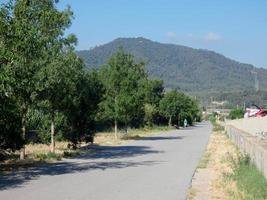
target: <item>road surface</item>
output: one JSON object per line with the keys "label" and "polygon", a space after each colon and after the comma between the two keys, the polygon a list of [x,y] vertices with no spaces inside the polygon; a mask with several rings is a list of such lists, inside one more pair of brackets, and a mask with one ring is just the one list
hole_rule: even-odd
{"label": "road surface", "polygon": [[3,200],[181,200],[185,199],[188,188],[190,187],[191,179],[203,152],[204,152],[211,130],[211,124],[204,122],[195,126],[184,129],[171,131],[154,136],[130,142],[126,145],[118,146],[107,146],[93,147],[96,153],[81,156],[74,159],[65,159],[62,161],[54,164],[35,167],[17,172],[0,174],[0,199]]}

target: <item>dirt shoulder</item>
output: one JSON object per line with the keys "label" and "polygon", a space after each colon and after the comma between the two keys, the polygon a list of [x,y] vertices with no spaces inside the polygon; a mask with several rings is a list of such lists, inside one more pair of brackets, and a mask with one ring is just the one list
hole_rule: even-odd
{"label": "dirt shoulder", "polygon": [[229,174],[232,173],[232,159],[236,159],[239,153],[236,147],[232,143],[227,136],[223,131],[219,130],[213,132],[210,137],[208,145],[206,151],[201,160],[192,180],[192,186],[188,194],[188,200],[197,200],[220,199],[224,200],[227,199],[231,199],[229,192],[230,187],[232,191],[236,187],[234,182],[230,181],[226,181],[225,174]]}

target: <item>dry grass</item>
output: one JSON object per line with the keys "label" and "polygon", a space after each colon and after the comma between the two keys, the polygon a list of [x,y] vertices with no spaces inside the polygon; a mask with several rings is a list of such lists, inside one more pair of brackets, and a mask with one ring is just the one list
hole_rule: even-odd
{"label": "dry grass", "polygon": [[[30,165],[36,162],[42,161],[47,161],[51,162],[55,157],[54,161],[61,157],[68,156],[66,157],[74,156],[85,152],[81,150],[70,150],[68,147],[68,142],[56,142],[55,153],[53,156],[50,152],[50,145],[44,144],[30,144],[26,145],[26,153],[27,159],[23,161],[18,161],[19,155],[19,151],[15,152],[16,153],[9,157],[11,158],[0,164],[2,168],[5,165]],[[94,144],[99,145],[111,145],[109,146],[120,145],[129,142],[129,140],[133,140],[141,138],[141,137],[155,135],[162,131],[171,130],[167,127],[156,127],[151,129],[129,129],[128,134],[122,131],[118,133],[119,137],[116,140],[113,132],[100,132],[96,134],[94,140]],[[88,144],[82,143],[81,147],[85,146]]]}
{"label": "dry grass", "polygon": [[[50,145],[44,144],[29,144],[27,145],[26,146],[26,155],[38,154],[42,153],[46,153],[50,152]],[[56,142],[56,148],[55,153],[62,154],[67,148],[68,150],[68,142]]]}
{"label": "dry grass", "polygon": [[[189,191],[188,199],[196,200],[201,199],[205,196],[205,199],[219,199],[223,200],[232,199],[231,197],[233,193],[238,193],[236,185],[232,180],[226,180],[225,175],[232,173],[233,169],[232,163],[233,163],[231,159],[238,159],[239,153],[237,149],[232,143],[227,136],[222,130],[215,130],[210,137],[208,145],[205,153],[200,164],[204,166],[204,169],[201,168],[197,169],[192,182],[192,186],[191,190],[197,191],[192,199],[190,196],[190,192]],[[228,192],[231,188],[232,193]]]}
{"label": "dry grass", "polygon": [[125,132],[127,131],[122,131],[118,132],[118,139],[115,139],[114,133],[112,132],[103,132],[97,133],[94,140],[95,144],[102,145],[118,145],[126,143],[130,140],[137,140],[143,137],[148,136],[156,135],[160,132],[171,130],[171,129],[165,126],[161,127],[156,127],[149,129],[150,128],[134,129],[129,129],[127,133]]}

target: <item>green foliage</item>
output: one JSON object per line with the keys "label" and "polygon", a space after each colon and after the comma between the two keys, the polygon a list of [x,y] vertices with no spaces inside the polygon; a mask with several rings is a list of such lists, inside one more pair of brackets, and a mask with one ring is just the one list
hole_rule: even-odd
{"label": "green foliage", "polygon": [[[0,50],[1,56],[1,73],[3,73],[1,84],[4,90],[4,93],[15,98],[17,102],[20,119],[21,123],[22,137],[25,138],[27,125],[26,117],[29,107],[35,105],[40,87],[37,80],[40,80],[40,71],[49,71],[48,66],[51,66],[51,63],[58,65],[55,60],[60,56],[58,55],[66,46],[70,46],[76,39],[72,36],[65,38],[64,33],[65,29],[71,24],[72,12],[68,9],[60,12],[56,7],[57,1],[51,0],[41,1],[35,0],[29,1],[23,0],[17,1],[9,0],[6,4],[2,4],[0,8],[0,44],[4,51]],[[48,73],[47,79],[42,79],[45,86],[55,86],[49,80],[53,79],[53,75]],[[45,100],[47,100],[48,94],[56,96],[59,91],[54,91],[59,88],[53,88],[45,93]],[[56,69],[54,66],[49,69]],[[61,82],[58,76],[57,81]]]}
{"label": "green foliage", "polygon": [[[28,143],[38,143],[49,144],[51,140],[50,130],[51,126],[51,121],[50,116],[46,111],[46,109],[42,109],[42,107],[34,108],[30,107],[27,114],[28,130],[29,130],[27,138],[26,138]],[[63,136],[63,131],[67,125],[66,124],[66,117],[61,113],[56,111],[55,116],[55,130],[56,134],[55,137],[56,141],[62,141],[66,139]]]}
{"label": "green foliage", "polygon": [[244,194],[245,199],[250,200],[263,200],[267,198],[267,181],[264,177],[263,175],[257,168],[250,160],[248,156],[242,156],[239,161],[235,166],[233,173],[230,177],[231,178],[236,182],[237,186]]}
{"label": "green foliage", "polygon": [[193,121],[195,121],[200,112],[198,106],[197,102],[188,96],[182,93],[179,93],[174,90],[165,94],[161,101],[160,102],[160,112],[167,118],[169,118],[169,126],[171,123],[173,118],[175,118],[178,120],[177,125],[179,126],[184,119],[187,119],[188,122],[191,126],[193,123]]}
{"label": "green foliage", "polygon": [[239,119],[244,117],[244,111],[242,109],[238,108],[237,109],[231,110],[231,112],[229,114],[228,118],[232,120],[235,119]]}
{"label": "green foliage", "polygon": [[177,117],[180,113],[181,107],[182,101],[181,103],[179,95],[174,89],[173,91],[166,93],[160,102],[160,112],[167,118],[172,118]]}
{"label": "green foliage", "polygon": [[[151,77],[162,79],[165,83],[165,87],[169,89],[177,89],[180,91],[197,94],[197,96],[203,96],[203,98],[207,99],[207,94],[213,93],[217,95],[228,92],[255,91],[254,82],[254,75],[250,72],[253,70],[257,71],[259,81],[260,89],[266,91],[267,85],[266,76],[267,78],[267,70],[260,68],[255,69],[252,65],[244,64],[234,61],[212,51],[198,49],[194,49],[184,46],[154,42],[144,38],[119,38],[104,45],[99,46],[87,51],[79,51],[78,55],[83,58],[88,68],[96,68],[102,66],[117,49],[119,47],[123,47],[125,51],[135,56],[136,60],[143,60],[146,64],[146,70]],[[232,97],[226,94],[223,100],[227,100]],[[253,99],[257,99],[257,95],[254,95]],[[243,103],[244,99],[240,102]]]}
{"label": "green foliage", "polygon": [[58,160],[58,161],[62,159],[62,156],[59,154],[50,152],[46,154],[44,153],[35,154],[34,157],[36,159],[40,161],[53,160]]}
{"label": "green foliage", "polygon": [[156,109],[155,105],[149,104],[145,104],[144,107],[145,112],[144,121],[146,125],[146,126],[150,127],[154,126],[153,125],[154,118],[155,116],[158,112],[157,107]]}
{"label": "green foliage", "polygon": [[208,119],[209,119],[209,120],[212,124],[213,125],[217,124],[216,123],[216,117],[214,115],[210,115]]}
{"label": "green foliage", "polygon": [[134,123],[134,125],[138,125],[138,121],[143,118],[144,112],[144,87],[143,87],[146,82],[146,74],[143,67],[143,63],[135,63],[132,55],[124,53],[123,50],[120,49],[117,53],[112,56],[106,65],[102,67],[100,71],[100,75],[101,81],[105,89],[104,93],[103,100],[100,104],[100,116],[105,119],[121,122],[127,125]]}
{"label": "green foliage", "polygon": [[160,100],[163,98],[164,94],[164,82],[161,80],[154,79],[150,80],[148,79],[144,86],[145,92],[145,102],[147,103],[155,106],[158,107],[159,105]]}
{"label": "green foliage", "polygon": [[12,98],[5,96],[1,91],[0,94],[0,100],[1,104],[0,109],[1,116],[0,121],[0,161],[1,159],[1,154],[5,152],[1,152],[1,150],[14,151],[20,149],[24,143],[24,141],[21,136],[20,131],[21,124],[20,117],[18,114],[18,107],[16,101]]}
{"label": "green foliage", "polygon": [[98,109],[98,105],[100,102],[102,95],[103,87],[99,80],[98,75],[95,71],[90,72],[86,72],[77,80],[75,88],[70,96],[72,100],[66,107],[64,112],[67,118],[68,126],[63,135],[67,140],[71,141],[74,147],[88,136],[92,136],[94,134],[95,124],[95,117],[97,113]]}

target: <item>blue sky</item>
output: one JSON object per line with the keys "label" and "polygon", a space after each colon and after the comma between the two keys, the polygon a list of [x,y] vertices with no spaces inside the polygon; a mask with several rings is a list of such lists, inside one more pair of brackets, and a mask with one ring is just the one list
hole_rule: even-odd
{"label": "blue sky", "polygon": [[76,34],[79,40],[77,50],[86,49],[109,42],[118,37],[137,37],[141,36],[158,42],[179,44],[192,47],[213,50],[238,61],[252,64],[258,67],[267,67],[267,0],[61,0],[59,4],[60,10],[70,4],[74,12],[75,18],[71,27],[67,32]]}
{"label": "blue sky", "polygon": [[61,0],[60,9],[69,3],[75,14],[75,18],[69,32],[76,34],[79,40],[78,49],[88,49],[97,45],[106,43],[118,37],[136,37],[141,36],[158,42],[179,44],[199,48],[214,50],[238,61],[253,64],[258,67],[267,67],[267,1],[263,0],[161,0]]}

